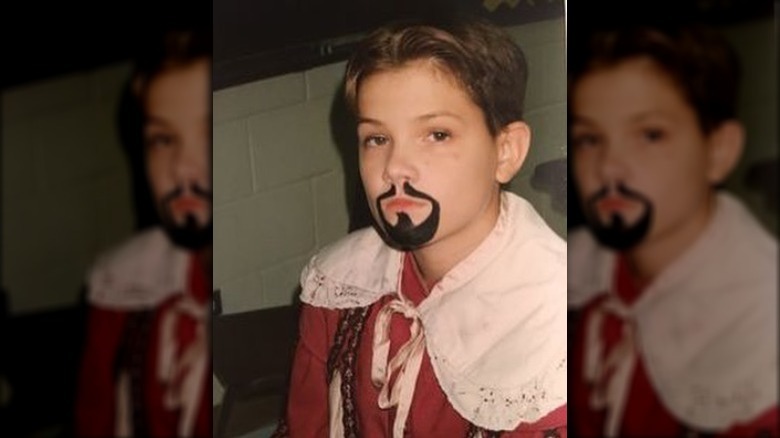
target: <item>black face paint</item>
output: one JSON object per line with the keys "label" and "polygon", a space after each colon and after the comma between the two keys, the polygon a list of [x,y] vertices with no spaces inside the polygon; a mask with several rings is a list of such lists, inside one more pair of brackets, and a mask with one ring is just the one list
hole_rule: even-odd
{"label": "black face paint", "polygon": [[[168,236],[174,244],[189,250],[197,250],[202,249],[212,243],[213,227],[213,223],[211,219],[204,225],[198,224],[196,217],[192,214],[187,214],[183,225],[179,225],[174,221],[170,203],[183,193],[183,187],[178,187],[162,199],[160,216],[163,227]],[[196,185],[191,185],[191,192],[197,197],[201,198],[209,205],[211,205],[211,193]]]}
{"label": "black face paint", "polygon": [[653,207],[651,202],[642,195],[628,188],[621,183],[617,187],[617,191],[626,198],[639,202],[643,207],[643,212],[637,221],[632,225],[627,224],[620,214],[612,214],[608,223],[602,223],[596,210],[596,203],[608,195],[609,191],[606,187],[594,194],[585,204],[585,218],[596,239],[602,244],[615,250],[622,251],[635,247],[646,237],[652,221]]}
{"label": "black face paint", "polygon": [[414,198],[423,199],[431,203],[432,209],[427,218],[418,225],[413,224],[410,217],[404,212],[397,213],[398,220],[396,224],[392,225],[385,216],[381,206],[381,202],[396,195],[396,189],[394,184],[389,190],[378,197],[376,201],[376,206],[379,217],[387,238],[396,246],[405,251],[416,249],[428,242],[433,238],[438,228],[440,213],[440,207],[438,202],[430,196],[413,188],[407,181],[403,186],[404,193],[410,197]]}

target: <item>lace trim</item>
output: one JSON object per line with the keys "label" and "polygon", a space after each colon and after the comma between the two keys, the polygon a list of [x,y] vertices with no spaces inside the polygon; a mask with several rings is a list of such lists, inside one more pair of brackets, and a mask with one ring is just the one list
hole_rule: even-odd
{"label": "lace trim", "polygon": [[286,419],[282,418],[279,422],[275,430],[269,438],[286,438],[290,436],[289,429]]}
{"label": "lace trim", "polygon": [[471,420],[475,425],[485,429],[514,430],[521,422],[533,423],[567,402],[566,394],[567,360],[566,357],[558,360],[556,365],[548,369],[543,375],[516,389],[494,388],[483,386],[462,378],[443,378],[446,359],[432,360],[433,367],[440,383],[452,381],[451,387],[442,387],[450,403],[463,417]]}
{"label": "lace trim", "polygon": [[382,295],[368,290],[329,279],[329,278],[310,263],[304,270],[302,274],[302,285],[301,300],[305,303],[329,308],[340,309],[347,309],[367,306],[373,303]]}

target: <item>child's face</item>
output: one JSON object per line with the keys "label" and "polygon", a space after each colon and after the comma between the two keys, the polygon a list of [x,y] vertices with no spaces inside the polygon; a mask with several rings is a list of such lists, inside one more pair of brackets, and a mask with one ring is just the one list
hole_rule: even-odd
{"label": "child's face", "polygon": [[211,200],[210,155],[211,151],[210,130],[210,98],[209,85],[210,63],[204,60],[189,65],[173,68],[154,77],[149,84],[144,103],[145,121],[144,132],[147,173],[161,219],[167,229],[175,231],[185,245],[199,245],[210,238]]}
{"label": "child's face", "polygon": [[359,89],[358,102],[358,128],[360,172],[372,214],[393,242],[405,249],[432,248],[443,241],[452,244],[439,247],[452,249],[482,238],[494,225],[499,211],[499,182],[496,140],[488,130],[483,113],[450,75],[421,60],[396,69],[376,73],[364,79]]}
{"label": "child's face", "polygon": [[701,130],[695,111],[684,99],[671,79],[650,60],[645,58],[636,58],[590,72],[577,83],[572,96],[574,172],[586,217],[597,237],[601,231],[616,249],[629,249],[643,243],[677,239],[681,233],[697,233],[696,227],[706,222],[711,185],[714,181],[709,139]]}

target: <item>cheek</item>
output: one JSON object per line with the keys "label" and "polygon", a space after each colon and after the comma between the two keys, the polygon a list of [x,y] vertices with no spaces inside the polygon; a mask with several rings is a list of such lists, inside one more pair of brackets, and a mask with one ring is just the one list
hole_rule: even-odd
{"label": "cheek", "polygon": [[708,185],[705,158],[701,156],[678,156],[661,160],[652,168],[652,172],[648,171],[644,177],[649,190],[653,191],[656,195],[657,199],[683,208],[685,204],[695,204],[697,199],[708,191]]}
{"label": "cheek", "polygon": [[171,178],[168,171],[169,167],[165,159],[165,156],[161,154],[151,154],[147,156],[146,165],[147,178],[151,189],[158,199],[166,194],[170,190],[172,185]]}
{"label": "cheek", "polygon": [[574,185],[580,197],[583,198],[599,189],[598,183],[594,177],[594,167],[593,163],[581,157],[576,157],[571,160],[572,168],[572,176],[574,179]]}
{"label": "cheek", "polygon": [[701,205],[701,201],[705,192],[695,186],[702,183],[695,183],[688,177],[676,177],[670,175],[663,182],[659,181],[650,189],[648,195],[654,203],[658,212],[658,216],[659,222],[677,221],[684,220],[694,214],[697,207]]}
{"label": "cheek", "polygon": [[384,159],[382,155],[376,152],[372,153],[361,153],[358,158],[359,162],[359,173],[365,189],[366,189],[367,193],[372,192],[377,196],[376,189],[377,190],[384,185],[383,170],[384,172]]}
{"label": "cheek", "polygon": [[378,219],[375,203],[381,189],[377,184],[377,180],[373,175],[371,170],[367,168],[366,163],[361,159],[359,166],[359,172],[362,184],[362,189],[365,195],[365,200],[373,217]]}
{"label": "cheek", "polygon": [[366,197],[370,202],[375,196],[374,192],[375,192],[374,188],[375,184],[370,171],[365,167],[363,162],[361,161],[359,168],[359,174],[362,184],[363,190],[365,191]]}

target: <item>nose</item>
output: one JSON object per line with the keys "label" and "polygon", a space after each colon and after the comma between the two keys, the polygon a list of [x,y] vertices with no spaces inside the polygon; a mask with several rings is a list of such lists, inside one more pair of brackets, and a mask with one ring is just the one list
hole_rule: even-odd
{"label": "nose", "polygon": [[599,158],[598,175],[604,184],[609,186],[625,180],[629,173],[628,164],[630,157],[630,153],[610,145],[606,145],[601,151]]}
{"label": "nose", "polygon": [[408,146],[401,144],[395,143],[388,150],[383,174],[383,178],[385,182],[396,185],[400,188],[405,181],[413,182],[418,178],[418,171],[414,161],[413,150]]}
{"label": "nose", "polygon": [[210,178],[210,144],[206,139],[196,138],[191,138],[183,140],[177,149],[173,162],[173,171],[176,179],[181,185],[188,186],[195,184],[205,188]]}

